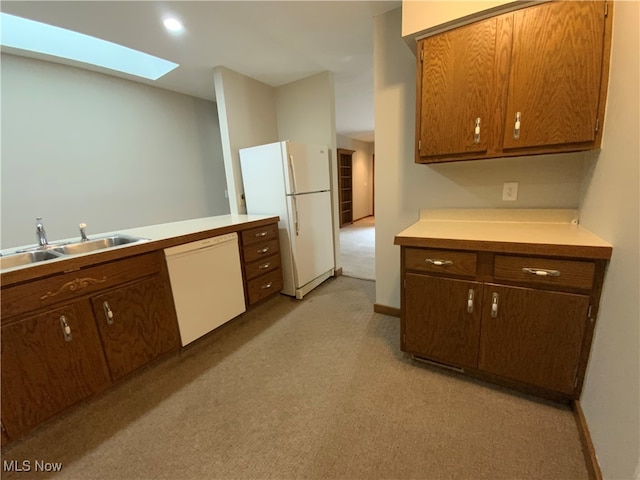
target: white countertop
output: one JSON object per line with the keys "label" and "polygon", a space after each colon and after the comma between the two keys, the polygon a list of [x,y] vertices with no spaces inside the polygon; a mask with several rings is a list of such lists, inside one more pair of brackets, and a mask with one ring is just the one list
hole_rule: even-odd
{"label": "white countertop", "polygon": [[505,210],[453,210],[444,209],[420,211],[420,220],[396,235],[396,244],[405,244],[407,240],[420,240],[462,242],[487,242],[491,244],[530,244],[570,247],[589,247],[597,249],[612,249],[611,245],[578,224],[577,212],[573,210],[523,210],[517,209]]}
{"label": "white countertop", "polygon": [[[87,235],[90,240],[117,234],[129,235],[143,238],[147,244],[212,230],[240,225],[273,217],[273,215],[228,214],[222,215],[167,223],[119,230],[110,232],[96,233],[91,232]],[[46,264],[50,265],[74,258],[78,258],[98,254],[108,249],[76,254],[34,263],[1,269],[2,274],[13,271],[26,269]],[[0,252],[3,255],[9,255],[17,251],[37,247],[36,243],[24,246],[4,249]],[[55,244],[78,242],[81,238],[77,236],[72,238],[51,240],[50,243]],[[109,251],[125,249],[141,244],[139,242],[108,248]]]}

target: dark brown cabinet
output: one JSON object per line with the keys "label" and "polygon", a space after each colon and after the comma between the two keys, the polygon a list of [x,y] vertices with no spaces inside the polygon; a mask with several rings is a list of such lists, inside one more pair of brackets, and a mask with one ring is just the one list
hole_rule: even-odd
{"label": "dark brown cabinet", "polygon": [[80,300],[44,313],[36,314],[2,326],[2,422],[9,435],[16,438],[61,411],[107,386],[110,381],[98,334],[89,303],[85,300]]}
{"label": "dark brown cabinet", "polygon": [[161,355],[179,347],[179,334],[173,314],[173,307],[169,301],[170,295],[167,285],[159,275],[108,292],[91,299],[93,310],[98,326],[111,376],[114,381],[142,366]]}
{"label": "dark brown cabinet", "polygon": [[611,34],[612,2],[594,1],[558,1],[533,6],[478,22],[423,39],[418,44],[416,127],[416,163],[426,163],[596,149],[600,145],[607,89]]}
{"label": "dark brown cabinet", "polygon": [[20,284],[3,289],[2,318],[2,423],[10,439],[15,439],[81,400],[110,385],[114,381],[165,353],[179,348],[178,329],[162,250],[122,260],[114,261]]}
{"label": "dark brown cabinet", "polygon": [[414,356],[461,369],[465,372],[530,392],[557,399],[579,398],[594,325],[594,310],[597,306],[604,274],[604,263],[598,260],[515,255],[493,252],[422,248],[402,245],[401,349]]}
{"label": "dark brown cabinet", "polygon": [[243,231],[240,236],[242,253],[243,273],[245,288],[245,297],[248,307],[262,300],[281,291],[283,287],[283,279],[281,265],[279,234],[278,223],[274,223]]}

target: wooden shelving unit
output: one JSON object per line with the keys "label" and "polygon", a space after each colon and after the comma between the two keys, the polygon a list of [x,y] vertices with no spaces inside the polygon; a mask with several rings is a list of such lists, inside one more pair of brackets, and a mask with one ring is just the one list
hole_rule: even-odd
{"label": "wooden shelving unit", "polygon": [[340,227],[353,223],[353,200],[352,177],[352,156],[355,150],[339,149],[336,150],[338,154],[339,178],[339,199],[340,221]]}

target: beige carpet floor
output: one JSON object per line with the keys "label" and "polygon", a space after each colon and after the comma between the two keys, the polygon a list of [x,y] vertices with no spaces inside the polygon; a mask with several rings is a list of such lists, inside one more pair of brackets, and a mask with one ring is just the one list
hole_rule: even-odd
{"label": "beige carpet floor", "polygon": [[345,226],[340,229],[340,257],[343,275],[362,279],[375,280],[375,217],[370,216],[359,220],[350,225]]}
{"label": "beige carpet floor", "polygon": [[2,472],[2,479],[56,478],[61,479],[404,479],[579,480],[587,477],[576,426],[570,409],[415,362],[399,351],[399,319],[373,313],[374,282],[341,277],[323,283],[300,302],[281,295],[266,302],[197,342],[194,346],[147,369],[3,450],[2,461],[61,462],[63,470],[56,474]]}

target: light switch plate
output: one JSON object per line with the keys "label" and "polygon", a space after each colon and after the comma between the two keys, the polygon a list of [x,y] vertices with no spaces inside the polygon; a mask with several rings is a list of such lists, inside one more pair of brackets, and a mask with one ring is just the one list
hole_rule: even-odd
{"label": "light switch plate", "polygon": [[516,201],[518,194],[518,182],[504,182],[503,186],[503,190],[502,201]]}

